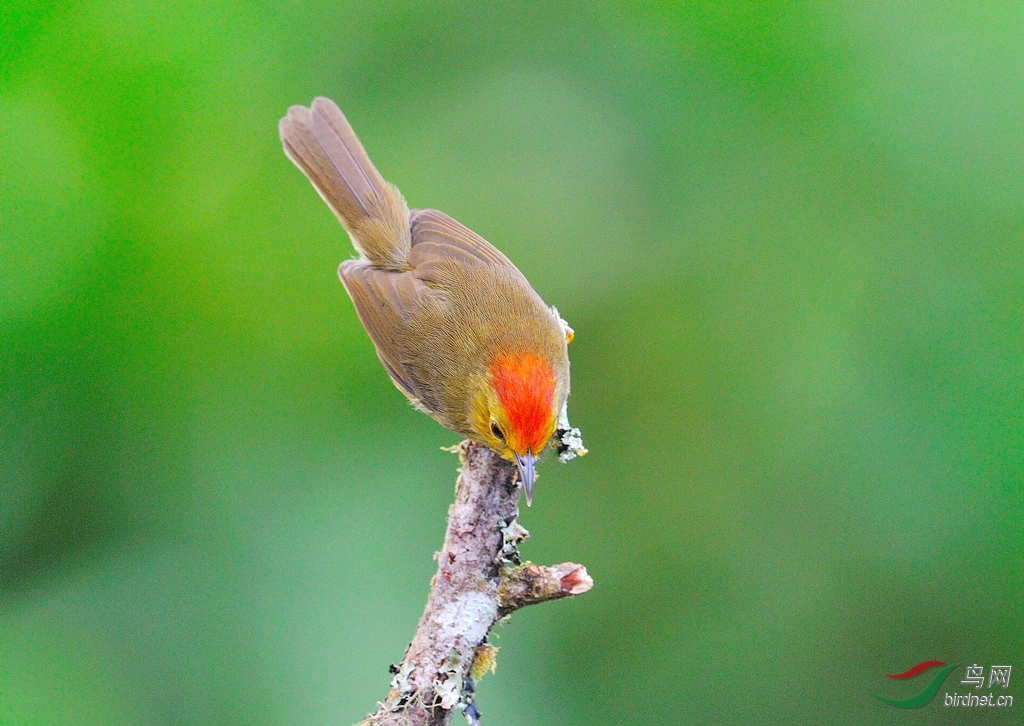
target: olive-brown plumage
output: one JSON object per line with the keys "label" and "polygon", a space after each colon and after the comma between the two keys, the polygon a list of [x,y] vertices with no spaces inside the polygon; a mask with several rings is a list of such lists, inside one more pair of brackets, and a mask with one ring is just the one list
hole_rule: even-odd
{"label": "olive-brown plumage", "polygon": [[398,189],[384,180],[371,162],[343,114],[331,100],[320,97],[308,108],[293,105],[279,127],[286,154],[305,174],[348,231],[360,258],[341,263],[339,274],[390,378],[412,403],[451,430],[486,445],[519,465],[529,501],[532,491],[534,461],[550,441],[569,392],[568,329],[555,310],[546,306],[519,270],[494,246],[455,220],[436,210],[409,210]]}

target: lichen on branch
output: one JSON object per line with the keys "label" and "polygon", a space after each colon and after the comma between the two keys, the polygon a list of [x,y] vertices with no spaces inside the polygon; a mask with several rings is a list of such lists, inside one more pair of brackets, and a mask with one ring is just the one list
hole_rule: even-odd
{"label": "lichen on branch", "polygon": [[493,668],[496,649],[488,644],[488,636],[495,623],[520,607],[588,592],[594,583],[583,566],[569,563],[546,567],[520,561],[518,545],[530,535],[517,521],[520,489],[514,466],[483,446],[465,440],[458,448],[462,466],[456,485],[456,499],[450,508],[443,548],[436,556],[438,567],[423,615],[401,663],[392,667],[391,691],[375,712],[362,721],[360,726],[440,726],[449,724],[455,709],[463,709],[470,723],[478,723],[479,715],[473,702],[474,678]]}

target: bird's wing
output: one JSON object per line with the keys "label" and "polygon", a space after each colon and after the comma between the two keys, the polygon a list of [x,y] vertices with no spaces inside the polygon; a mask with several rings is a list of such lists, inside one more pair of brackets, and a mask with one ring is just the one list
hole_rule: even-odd
{"label": "bird's wing", "polygon": [[488,264],[518,272],[514,265],[505,255],[479,235],[447,215],[436,210],[412,210],[410,217],[412,244],[409,261],[413,268],[420,270],[420,276],[429,279],[423,267],[437,260],[448,260],[456,264]]}
{"label": "bird's wing", "polygon": [[432,387],[405,364],[413,352],[403,348],[409,321],[419,316],[421,324],[437,324],[448,304],[449,292],[465,280],[464,274],[474,274],[465,268],[480,267],[476,275],[492,276],[496,267],[516,276],[522,275],[503,254],[481,237],[445,214],[434,210],[416,210],[411,213],[412,246],[408,261],[413,269],[401,271],[382,269],[364,260],[348,260],[339,267],[339,275],[355,305],[359,318],[374,344],[381,362],[395,383],[418,407],[433,415],[441,413],[441,403]]}
{"label": "bird's wing", "polygon": [[413,271],[395,272],[380,269],[363,260],[349,260],[339,266],[339,276],[354,304],[358,315],[376,349],[378,357],[396,386],[416,405],[429,413],[436,413],[438,403],[424,386],[420,385],[405,365],[407,355],[403,348],[401,331],[423,302],[422,296],[429,293],[426,283],[416,277]]}

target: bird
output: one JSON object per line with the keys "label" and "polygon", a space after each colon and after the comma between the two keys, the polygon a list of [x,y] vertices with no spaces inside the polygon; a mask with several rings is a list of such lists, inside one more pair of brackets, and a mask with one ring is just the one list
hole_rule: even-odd
{"label": "bird", "polygon": [[[488,447],[517,466],[528,506],[532,505],[536,461],[554,438],[564,460],[585,453],[577,429],[570,429],[565,411],[570,388],[568,348],[575,334],[555,308],[547,306],[517,267],[492,244],[448,215],[433,209],[410,209],[398,188],[381,177],[342,111],[328,98],[317,96],[309,106],[293,105],[278,124],[285,155],[301,170],[349,234],[358,257],[342,262],[337,271],[383,366],[393,383],[413,405],[448,429]],[[571,430],[577,439],[560,438]]]}

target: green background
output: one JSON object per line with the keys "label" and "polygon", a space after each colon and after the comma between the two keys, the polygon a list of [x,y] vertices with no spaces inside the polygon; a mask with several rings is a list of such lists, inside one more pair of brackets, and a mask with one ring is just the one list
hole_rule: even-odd
{"label": "green background", "polygon": [[[408,406],[384,374],[334,271],[352,252],[346,234],[280,148],[276,123],[290,105],[327,94],[343,107],[381,171],[418,207],[441,208],[497,244],[574,327],[572,416],[592,453],[580,462],[542,464],[524,554],[537,562],[582,561],[597,583],[587,596],[519,612],[499,633],[499,671],[479,685],[484,724],[1016,723],[1024,704],[1024,503],[1024,10],[1019,3],[363,3],[288,3],[7,0],[0,9],[0,723],[9,724],[351,724],[373,709],[419,618],[452,494],[456,459],[438,449],[457,438]],[[942,709],[942,693],[967,691],[958,668],[932,705],[903,712],[873,698],[913,696],[930,676],[900,683],[883,677],[926,659],[1013,666],[1011,710]]]}

